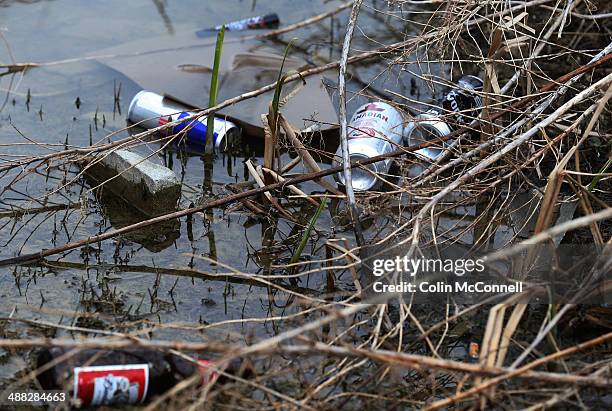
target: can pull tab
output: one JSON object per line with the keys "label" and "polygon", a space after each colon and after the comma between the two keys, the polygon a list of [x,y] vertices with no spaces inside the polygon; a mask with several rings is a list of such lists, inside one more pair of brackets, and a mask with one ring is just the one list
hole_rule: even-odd
{"label": "can pull tab", "polygon": [[215,370],[213,362],[206,360],[198,360],[198,370],[201,376],[201,386],[204,387],[214,383],[218,378],[219,376],[218,372]]}

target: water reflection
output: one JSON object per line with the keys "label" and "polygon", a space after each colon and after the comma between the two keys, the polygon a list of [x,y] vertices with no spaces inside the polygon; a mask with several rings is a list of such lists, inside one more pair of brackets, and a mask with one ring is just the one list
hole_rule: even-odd
{"label": "water reflection", "polygon": [[[152,252],[157,253],[175,244],[181,235],[181,224],[179,219],[172,219],[129,233],[124,236],[126,239],[142,245],[148,250]],[[132,206],[103,187],[95,190],[96,197],[100,203],[103,214],[114,228],[117,229],[151,218]]]}
{"label": "water reflection", "polygon": [[163,21],[168,33],[170,35],[174,34],[174,30],[171,19],[170,18],[166,11],[166,6],[167,4],[166,0],[152,0],[155,6]]}

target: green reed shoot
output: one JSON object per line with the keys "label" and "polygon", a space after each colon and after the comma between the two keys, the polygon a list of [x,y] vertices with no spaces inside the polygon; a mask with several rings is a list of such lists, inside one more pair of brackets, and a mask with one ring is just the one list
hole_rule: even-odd
{"label": "green reed shoot", "polygon": [[[212,76],[211,81],[209,99],[209,108],[216,105],[218,90],[218,83],[220,60],[222,52],[225,30],[225,26],[222,27],[217,36]],[[207,120],[207,133],[206,138],[205,153],[209,154],[214,151],[214,117],[213,113],[209,113]]]}
{"label": "green reed shoot", "polygon": [[302,237],[297,249],[295,251],[290,261],[290,264],[294,264],[299,260],[304,249],[310,237],[310,235],[326,203],[327,199],[327,192],[323,197],[320,204],[311,219]]}

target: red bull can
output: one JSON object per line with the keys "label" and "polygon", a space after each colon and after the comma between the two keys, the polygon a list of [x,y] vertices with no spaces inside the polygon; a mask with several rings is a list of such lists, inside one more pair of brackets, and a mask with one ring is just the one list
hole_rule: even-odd
{"label": "red bull can", "polygon": [[[402,113],[390,105],[382,102],[373,102],[362,106],[354,113],[348,125],[348,150],[351,161],[362,160],[392,152],[400,146],[402,141],[403,121]],[[375,189],[381,185],[383,180],[379,177],[389,172],[393,159],[386,159],[369,165],[352,168],[352,186],[355,191],[362,191]],[[334,157],[334,166],[342,165],[342,150],[340,146]],[[335,179],[341,184],[345,184],[344,174],[340,172],[335,175]]]}
{"label": "red bull can", "polygon": [[[127,118],[130,122],[149,129],[194,115],[188,108],[165,97],[150,91],[141,90],[132,100],[129,106]],[[241,135],[240,129],[232,122],[215,117],[213,135],[215,147],[221,151],[226,151],[235,146]],[[207,127],[207,117],[200,118],[178,124],[169,130],[169,134],[185,133],[185,138],[188,144],[204,147],[206,143]]]}
{"label": "red bull can", "polygon": [[[482,99],[475,93],[483,90],[483,81],[478,77],[471,75],[465,75],[457,83],[459,87],[448,92],[441,101],[442,108],[435,108],[417,116],[407,126],[404,132],[404,143],[408,146],[416,145],[435,140],[449,135],[458,127],[468,124],[478,117],[482,109]],[[441,142],[439,146],[432,146],[416,151],[415,155],[426,162],[430,162],[434,160],[442,153],[447,142]],[[413,176],[423,170],[423,166],[416,166],[410,169],[410,175]]]}

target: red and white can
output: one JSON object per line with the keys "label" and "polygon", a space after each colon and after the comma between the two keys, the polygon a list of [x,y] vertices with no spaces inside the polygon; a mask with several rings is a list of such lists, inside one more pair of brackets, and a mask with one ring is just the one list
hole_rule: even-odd
{"label": "red and white can", "polygon": [[149,381],[149,364],[134,364],[132,365],[119,365],[80,367],[74,368],[74,383],[73,398],[80,401],[82,407],[122,404],[141,404],[147,396]]}
{"label": "red and white can", "polygon": [[[402,146],[403,130],[403,115],[391,105],[381,102],[373,102],[361,106],[353,115],[348,125],[348,150],[351,161],[361,160],[393,152]],[[392,159],[388,159],[352,169],[352,186],[355,191],[362,191],[374,189],[382,183],[381,177],[388,173],[392,163]],[[342,152],[340,146],[334,156],[334,166],[342,164]],[[345,184],[343,173],[337,173],[335,177],[338,182]]]}

